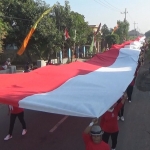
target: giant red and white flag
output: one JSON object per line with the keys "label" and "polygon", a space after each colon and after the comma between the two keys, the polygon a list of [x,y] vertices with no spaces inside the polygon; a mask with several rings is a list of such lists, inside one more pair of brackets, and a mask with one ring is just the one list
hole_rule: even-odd
{"label": "giant red and white flag", "polygon": [[134,77],[134,74],[136,69],[140,51],[141,44],[144,39],[140,38],[135,41],[128,41],[120,45],[114,45],[110,50],[103,53],[95,55],[92,59],[86,62],[74,62],[69,64],[57,66],[52,65],[40,68],[29,73],[5,74],[0,75],[0,103],[13,105],[28,109],[47,112],[51,113],[69,115],[73,116],[88,117],[99,117],[105,112],[121,97],[123,93]]}

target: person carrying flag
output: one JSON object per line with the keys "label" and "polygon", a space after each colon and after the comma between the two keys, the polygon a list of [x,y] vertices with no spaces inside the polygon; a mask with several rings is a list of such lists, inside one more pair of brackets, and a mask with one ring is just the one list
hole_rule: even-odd
{"label": "person carrying flag", "polygon": [[22,135],[25,135],[27,131],[26,126],[26,124],[24,120],[24,109],[23,108],[15,107],[10,105],[8,106],[9,110],[9,113],[8,113],[10,116],[10,123],[8,135],[4,138],[5,141],[11,139],[12,138],[12,134],[14,126],[14,124],[17,116],[19,120],[22,125],[23,130],[22,131]]}
{"label": "person carrying flag", "polygon": [[98,119],[93,119],[91,123],[90,122],[89,126],[87,126],[83,133],[83,139],[85,144],[86,150],[110,150],[110,148],[108,144],[103,141],[102,140],[102,136],[103,132],[100,127],[101,126],[97,125],[98,121]]}

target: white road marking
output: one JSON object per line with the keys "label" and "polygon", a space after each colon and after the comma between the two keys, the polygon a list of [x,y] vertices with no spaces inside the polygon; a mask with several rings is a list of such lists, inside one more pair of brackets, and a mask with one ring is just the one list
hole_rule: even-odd
{"label": "white road marking", "polygon": [[58,127],[59,126],[69,117],[67,116],[63,117],[52,129],[48,132],[52,132],[51,133],[55,131]]}

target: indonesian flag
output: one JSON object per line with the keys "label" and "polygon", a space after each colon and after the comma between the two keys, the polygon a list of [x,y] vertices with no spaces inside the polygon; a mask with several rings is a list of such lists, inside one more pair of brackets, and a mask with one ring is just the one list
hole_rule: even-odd
{"label": "indonesian flag", "polygon": [[127,41],[119,45],[114,45],[110,50],[100,54],[95,55],[92,59],[86,62],[75,62],[65,65],[56,66],[52,65],[43,67],[28,73],[4,74],[0,74],[0,103],[7,104],[14,106],[19,106],[20,108],[24,108],[34,110],[52,113],[72,116],[89,117],[100,117],[104,113],[121,97],[128,86],[133,79],[137,66],[140,52],[140,48],[144,40],[144,36],[143,38],[139,38],[134,41]]}
{"label": "indonesian flag", "polygon": [[66,41],[69,37],[70,39],[69,33],[67,29],[68,28],[65,28],[64,37],[65,35],[65,39]]}

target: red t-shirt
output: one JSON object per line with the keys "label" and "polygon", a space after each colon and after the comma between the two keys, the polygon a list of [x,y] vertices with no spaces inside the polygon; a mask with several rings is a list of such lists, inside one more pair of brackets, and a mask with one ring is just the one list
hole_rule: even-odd
{"label": "red t-shirt", "polygon": [[11,114],[18,114],[24,111],[24,109],[23,108],[15,107],[11,105],[9,105],[9,109]]}
{"label": "red t-shirt", "polygon": [[110,150],[110,148],[108,144],[102,141],[99,143],[94,143],[92,140],[91,136],[89,134],[83,133],[83,139],[85,144],[86,150]]}
{"label": "red t-shirt", "polygon": [[115,106],[113,111],[111,112],[108,111],[104,113],[101,117],[100,124],[101,127],[104,132],[113,133],[119,131],[118,123],[117,119],[118,115],[118,113],[122,107],[123,105],[124,104],[120,103]]}
{"label": "red t-shirt", "polygon": [[135,72],[134,76],[136,77],[138,73],[140,67],[139,63],[138,65]]}
{"label": "red t-shirt", "polygon": [[135,77],[130,84],[130,86],[134,86],[135,82]]}

